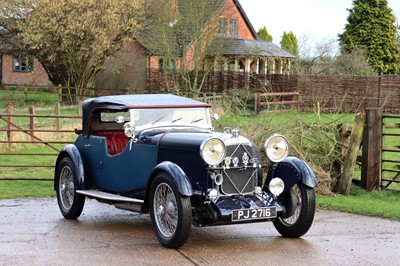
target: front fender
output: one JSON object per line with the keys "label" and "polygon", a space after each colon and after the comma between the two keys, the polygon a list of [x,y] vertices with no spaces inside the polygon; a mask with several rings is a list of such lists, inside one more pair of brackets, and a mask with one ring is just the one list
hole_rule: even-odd
{"label": "front fender", "polygon": [[81,190],[85,189],[85,182],[84,168],[82,158],[80,153],[77,147],[73,144],[69,144],[62,149],[57,158],[55,168],[54,188],[55,190],[57,185],[56,183],[57,178],[56,177],[57,173],[57,169],[59,164],[63,158],[68,157],[71,159],[74,165],[75,171],[77,178],[75,182],[77,182],[75,185],[77,189],[77,190]]}
{"label": "front fender", "polygon": [[151,178],[152,177],[149,181],[148,188],[149,189],[152,181],[156,174],[161,171],[167,172],[172,179],[173,183],[174,182],[178,189],[180,194],[184,196],[192,196],[193,194],[193,189],[189,179],[183,170],[177,165],[176,164],[169,161],[164,161],[156,166],[153,170],[151,174]]}
{"label": "front fender", "polygon": [[319,184],[313,172],[309,166],[303,161],[296,157],[287,157],[284,161],[277,163],[273,165],[269,168],[266,180],[266,186],[272,178],[277,177],[281,178],[285,184],[285,189],[283,193],[289,190],[294,185],[300,181],[305,185],[309,187],[315,187]]}

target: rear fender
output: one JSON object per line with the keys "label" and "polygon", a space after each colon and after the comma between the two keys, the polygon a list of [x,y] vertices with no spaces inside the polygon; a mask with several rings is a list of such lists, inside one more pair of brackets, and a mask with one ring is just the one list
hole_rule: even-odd
{"label": "rear fender", "polygon": [[57,182],[56,174],[57,176],[57,169],[60,163],[63,158],[68,157],[72,160],[73,164],[74,164],[75,172],[77,175],[77,179],[75,180],[76,184],[75,185],[77,189],[77,190],[81,190],[85,189],[85,181],[84,168],[82,158],[78,149],[75,145],[71,144],[69,144],[62,149],[57,158],[55,167],[54,182],[54,188],[55,190],[57,186],[56,182]]}
{"label": "rear fender", "polygon": [[266,180],[266,187],[272,178],[277,177],[281,178],[285,184],[285,188],[283,192],[284,193],[290,190],[290,188],[300,181],[305,185],[312,188],[317,186],[318,182],[313,172],[309,166],[303,161],[296,157],[287,157],[284,161],[277,163],[273,165],[269,168]]}

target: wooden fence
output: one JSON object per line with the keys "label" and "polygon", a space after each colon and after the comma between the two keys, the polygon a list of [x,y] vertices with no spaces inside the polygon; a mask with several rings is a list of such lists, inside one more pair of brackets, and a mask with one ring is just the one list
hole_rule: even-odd
{"label": "wooden fence", "polygon": [[258,113],[263,109],[273,110],[284,111],[289,111],[298,108],[298,104],[299,104],[298,100],[299,94],[298,92],[285,92],[265,93],[261,93],[259,92],[255,94],[256,101],[255,99],[255,112]]}
{"label": "wooden fence", "polygon": [[[400,112],[400,75],[362,76],[334,75],[312,75],[258,74],[242,72],[235,72],[225,71],[223,72],[212,72],[208,74],[203,85],[202,92],[206,93],[215,92],[219,93],[228,92],[233,89],[247,90],[251,92],[272,93],[285,92],[299,92],[299,110],[304,111],[313,111],[317,103],[319,103],[320,111],[326,113],[333,112],[354,113],[363,110],[368,107],[383,107],[385,112],[395,114]],[[154,92],[162,90],[166,91],[167,85],[164,76],[154,70],[149,70],[147,84],[149,91]],[[172,79],[168,80],[171,87],[180,91],[184,90],[184,83],[180,78]],[[200,80],[203,74],[199,73]]]}
{"label": "wooden fence", "polygon": [[[93,88],[76,88],[57,86],[48,86],[50,87],[33,85],[22,85],[2,84],[0,91],[0,100],[4,103],[9,103],[14,104],[16,103],[24,105],[42,103],[48,104],[50,103],[61,102],[67,104],[77,104],[78,102],[88,98],[106,95],[127,94],[133,93],[133,91],[129,89]],[[135,91],[135,93],[147,93],[144,91]]]}

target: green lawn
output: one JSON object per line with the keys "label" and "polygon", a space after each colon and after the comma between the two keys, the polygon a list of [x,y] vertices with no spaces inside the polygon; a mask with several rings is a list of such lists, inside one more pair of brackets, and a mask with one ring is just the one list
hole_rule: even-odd
{"label": "green lawn", "polygon": [[0,180],[0,198],[3,199],[15,198],[30,197],[50,197],[55,195],[54,187],[54,183],[51,181],[16,181]]}
{"label": "green lawn", "polygon": [[26,105],[33,104],[37,106],[44,106],[50,103],[59,102],[60,98],[57,93],[41,91],[34,91],[36,92],[31,91],[15,90],[0,90],[0,109],[3,109],[7,107],[8,103],[12,103],[15,105]]}

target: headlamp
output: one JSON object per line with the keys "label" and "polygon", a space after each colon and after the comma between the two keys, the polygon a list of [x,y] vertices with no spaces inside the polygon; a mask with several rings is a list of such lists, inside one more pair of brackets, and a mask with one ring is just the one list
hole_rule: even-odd
{"label": "headlamp", "polygon": [[279,162],[284,160],[288,155],[289,151],[289,147],[288,140],[283,136],[278,134],[274,134],[266,140],[264,146],[265,152],[269,160],[273,162]]}
{"label": "headlamp", "polygon": [[213,138],[208,139],[203,142],[200,147],[200,154],[202,158],[206,163],[210,165],[215,166],[219,164],[224,160],[226,153],[226,148],[224,143],[221,139],[213,137]]}

